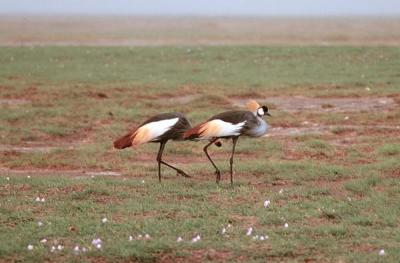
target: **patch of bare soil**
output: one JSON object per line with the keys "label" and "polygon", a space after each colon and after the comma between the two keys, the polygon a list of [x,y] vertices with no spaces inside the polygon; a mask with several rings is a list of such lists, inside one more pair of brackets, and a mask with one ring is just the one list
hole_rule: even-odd
{"label": "patch of bare soil", "polygon": [[118,172],[112,171],[95,171],[73,170],[62,170],[40,169],[32,169],[20,170],[16,169],[0,168],[0,174],[4,174],[4,175],[8,174],[17,175],[29,175],[36,176],[34,175],[43,176],[74,176],[78,177],[83,176],[121,176],[122,174]]}
{"label": "patch of bare soil", "polygon": [[351,251],[360,252],[371,252],[376,251],[379,249],[368,243],[361,243],[359,244],[353,245],[350,249]]}
{"label": "patch of bare soil", "polygon": [[344,189],[343,185],[347,182],[351,181],[353,179],[351,178],[342,178],[339,180],[334,180],[336,181],[328,180],[330,181],[324,180],[318,180],[316,181],[314,186],[317,186],[321,188],[325,188],[329,190],[329,194],[339,199],[347,199],[348,195],[348,192]]}
{"label": "patch of bare soil", "polygon": [[154,98],[159,103],[163,105],[185,105],[190,103],[193,108],[193,103],[197,107],[206,106],[204,107],[209,107],[209,104],[223,106],[231,106],[231,101],[227,97],[219,95],[209,94],[188,94],[186,93],[192,93],[192,89],[185,87],[180,90],[188,90],[186,91],[180,91],[176,93],[181,94],[187,94],[187,95],[177,96],[176,94],[172,94],[166,93],[160,94]]}
{"label": "patch of bare soil", "polygon": [[[163,154],[163,160],[171,164],[176,163],[182,164],[201,163],[208,163],[209,161],[203,153],[201,156],[181,155],[173,155]],[[144,163],[156,163],[156,153],[152,154],[142,154],[134,158],[133,162]],[[225,159],[228,161],[231,153],[228,147],[226,151],[220,152],[215,152],[211,147],[208,151],[211,157],[212,158],[217,160],[220,159]],[[248,159],[257,156],[257,154],[245,153],[240,153],[235,153],[235,158],[240,159]]]}
{"label": "patch of bare soil", "polygon": [[60,149],[66,150],[70,150],[74,149],[74,146],[57,147],[53,146],[23,146],[5,145],[0,145],[0,152],[10,152],[29,153],[33,153],[38,152],[43,153],[47,153]]}
{"label": "patch of bare soil", "polygon": [[181,96],[168,96],[161,99],[159,99],[166,103],[171,104],[186,104],[191,102],[199,98],[199,95],[185,95]]}
{"label": "patch of bare soil", "polygon": [[[301,96],[285,96],[280,97],[273,97],[257,100],[261,104],[272,105],[277,109],[289,112],[314,111],[323,112],[354,112],[378,110],[388,110],[394,108],[396,105],[395,99],[388,97],[375,97],[353,98],[313,98]],[[232,105],[243,107],[248,99],[241,98],[232,100]]]}
{"label": "patch of bare soil", "polygon": [[121,174],[122,173],[111,171],[98,171],[94,172],[85,172],[85,174],[92,176],[120,176]]}
{"label": "patch of bare soil", "polygon": [[21,143],[21,145],[5,145],[0,144],[0,152],[6,152],[29,153],[49,153],[58,150],[73,150],[77,148],[82,144],[86,144],[90,141],[87,138],[83,139],[81,137],[79,141],[74,141],[64,138],[60,139],[60,138],[51,137],[51,140],[43,141],[28,141]]}
{"label": "patch of bare soil", "polygon": [[228,251],[218,251],[214,249],[210,248],[212,249],[207,249],[197,250],[191,251],[190,255],[186,257],[178,257],[166,254],[164,255],[160,255],[156,262],[165,263],[174,262],[172,263],[191,262],[227,262],[232,256],[232,252]]}
{"label": "patch of bare soil", "polygon": [[356,135],[366,129],[368,130],[368,134],[372,134],[375,132],[380,134],[385,133],[395,133],[400,132],[400,126],[378,125],[325,125],[313,124],[312,126],[294,127],[273,127],[268,131],[270,132],[263,137],[273,137],[280,136],[284,137],[291,136],[308,135],[312,134],[331,135],[335,133],[339,129],[352,132],[347,132],[346,136]]}
{"label": "patch of bare soil", "polygon": [[19,105],[28,104],[30,101],[29,100],[21,99],[0,99],[0,105]]}
{"label": "patch of bare soil", "polygon": [[246,226],[256,226],[258,223],[258,217],[254,216],[245,216],[233,214],[233,215],[230,216],[229,222],[234,223],[232,224],[238,225],[240,224]]}
{"label": "patch of bare soil", "polygon": [[[184,163],[182,164],[197,162],[204,162],[203,158],[199,157],[187,156],[178,156],[176,155],[172,156],[167,154],[163,154],[163,159],[165,162],[173,164],[174,163]],[[156,163],[157,161],[156,162],[157,153],[151,154],[149,154],[145,153],[147,154],[142,154],[134,158],[134,162],[145,163]]]}
{"label": "patch of bare soil", "polygon": [[331,129],[327,126],[316,126],[314,127],[274,127],[269,130],[269,131],[270,132],[263,137],[268,137],[285,136],[283,137],[292,136],[308,135],[312,134],[314,135],[317,134],[331,134]]}

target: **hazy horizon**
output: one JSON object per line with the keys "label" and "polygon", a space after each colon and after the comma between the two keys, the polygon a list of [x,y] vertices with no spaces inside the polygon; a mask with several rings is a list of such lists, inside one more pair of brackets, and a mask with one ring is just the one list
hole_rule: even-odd
{"label": "hazy horizon", "polygon": [[278,3],[270,0],[254,0],[250,2],[245,0],[204,0],[200,1],[190,0],[172,0],[168,1],[160,0],[150,0],[146,1],[134,0],[87,0],[83,1],[75,0],[4,0],[0,2],[0,14],[11,14],[16,15],[20,14],[41,15],[57,15],[61,14],[70,15],[139,15],[162,16],[396,16],[400,15],[400,1],[392,0],[301,0],[294,1],[290,0],[283,0]]}

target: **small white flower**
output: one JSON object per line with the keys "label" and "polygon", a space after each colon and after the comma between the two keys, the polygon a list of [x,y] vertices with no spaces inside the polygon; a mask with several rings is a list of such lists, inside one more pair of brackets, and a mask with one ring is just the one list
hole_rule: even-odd
{"label": "small white flower", "polygon": [[95,245],[100,244],[102,243],[102,240],[99,238],[95,239],[92,240],[92,245],[93,245],[97,246]]}
{"label": "small white flower", "polygon": [[196,243],[196,242],[200,241],[201,238],[200,235],[196,235],[192,240],[192,243]]}
{"label": "small white flower", "polygon": [[269,239],[269,236],[267,235],[263,236],[266,238],[264,239]]}
{"label": "small white flower", "polygon": [[6,180],[9,181],[10,179],[10,177],[6,177]]}
{"label": "small white flower", "polygon": [[246,235],[249,236],[252,234],[253,228],[251,227],[250,226],[247,230],[247,231]]}
{"label": "small white flower", "polygon": [[226,232],[226,228],[223,228],[221,232],[223,234],[227,233]]}
{"label": "small white flower", "polygon": [[33,250],[34,246],[33,248],[33,245],[29,244],[27,247],[28,250]]}
{"label": "small white flower", "polygon": [[88,251],[87,250],[86,247],[83,247],[82,249],[82,253],[83,251],[84,253]]}
{"label": "small white flower", "polygon": [[145,182],[145,180],[142,180],[141,183],[144,184]]}
{"label": "small white flower", "polygon": [[279,192],[279,194],[283,194],[283,189],[280,189]]}
{"label": "small white flower", "polygon": [[41,200],[40,197],[36,197],[35,201],[38,202],[42,201]]}
{"label": "small white flower", "polygon": [[80,249],[78,245],[77,244],[74,248],[74,253],[77,254],[80,252]]}
{"label": "small white flower", "polygon": [[129,236],[129,241],[132,241],[133,240],[133,236]]}
{"label": "small white flower", "polygon": [[379,256],[384,256],[385,254],[384,248],[383,250],[382,248],[379,252]]}
{"label": "small white flower", "polygon": [[57,248],[60,252],[64,247],[62,245],[58,245]]}
{"label": "small white flower", "polygon": [[349,120],[349,116],[345,116],[344,119],[345,120]]}
{"label": "small white flower", "polygon": [[107,218],[103,218],[102,221],[102,223],[105,223],[109,220]]}
{"label": "small white flower", "polygon": [[178,237],[177,240],[177,242],[182,242],[183,241],[182,237]]}
{"label": "small white flower", "polygon": [[368,87],[365,88],[366,91],[370,91],[370,88]]}
{"label": "small white flower", "polygon": [[29,179],[32,177],[29,175],[26,177]]}
{"label": "small white flower", "polygon": [[52,246],[50,251],[53,252],[56,250],[55,246]]}
{"label": "small white flower", "polygon": [[145,239],[150,239],[150,235],[149,234],[145,234]]}
{"label": "small white flower", "polygon": [[138,239],[141,239],[143,237],[140,233],[138,236]]}
{"label": "small white flower", "polygon": [[232,226],[233,225],[229,224],[228,223],[227,228],[231,228]]}
{"label": "small white flower", "polygon": [[264,236],[260,236],[260,240],[263,241],[265,239]]}
{"label": "small white flower", "polygon": [[264,203],[264,207],[267,208],[270,204],[270,200],[266,200]]}
{"label": "small white flower", "polygon": [[43,239],[39,241],[42,243],[46,243],[47,241],[47,239]]}
{"label": "small white flower", "polygon": [[91,178],[95,178],[95,176],[93,175],[91,175]]}
{"label": "small white flower", "polygon": [[96,247],[97,249],[101,249],[102,246],[101,243],[97,244]]}
{"label": "small white flower", "polygon": [[289,226],[288,223],[285,223],[284,226],[286,228],[290,227]]}
{"label": "small white flower", "polygon": [[38,224],[39,228],[41,226],[43,226],[43,222],[39,221]]}
{"label": "small white flower", "polygon": [[44,202],[45,202],[45,198],[43,198],[39,201]]}
{"label": "small white flower", "polygon": [[258,234],[257,236],[256,234],[254,237],[253,235],[253,240],[258,240],[259,238]]}

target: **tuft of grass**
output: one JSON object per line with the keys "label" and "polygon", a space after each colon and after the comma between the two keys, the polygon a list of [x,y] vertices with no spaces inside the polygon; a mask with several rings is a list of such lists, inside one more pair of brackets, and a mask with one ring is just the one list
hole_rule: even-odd
{"label": "tuft of grass", "polygon": [[353,192],[359,194],[364,195],[371,191],[371,188],[377,185],[379,181],[379,178],[376,176],[368,176],[367,178],[352,180],[352,181],[345,184],[345,189]]}
{"label": "tuft of grass", "polygon": [[400,144],[385,144],[378,148],[377,150],[380,155],[387,156],[395,156],[400,154]]}
{"label": "tuft of grass", "polygon": [[334,153],[334,149],[330,144],[325,141],[316,139],[312,140],[307,140],[304,144],[305,148],[303,150],[306,152],[308,152],[315,155],[321,154],[327,156],[332,156]]}

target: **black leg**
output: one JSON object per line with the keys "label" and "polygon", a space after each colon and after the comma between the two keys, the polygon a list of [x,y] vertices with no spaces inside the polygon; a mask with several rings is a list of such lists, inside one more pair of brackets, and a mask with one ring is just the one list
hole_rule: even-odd
{"label": "black leg", "polygon": [[185,177],[189,178],[191,177],[182,170],[171,165],[161,160],[161,163],[175,170],[176,172],[177,170],[177,173]]}
{"label": "black leg", "polygon": [[158,154],[157,157],[159,173],[159,181],[161,181],[161,173],[160,175],[161,164],[163,164],[173,169],[179,174],[185,177],[191,177],[188,175],[183,171],[182,170],[175,167],[167,163],[162,160],[162,155],[166,142],[162,142],[160,145],[160,149]]}
{"label": "black leg", "polygon": [[207,157],[212,164],[216,171],[215,174],[216,172],[216,183],[218,184],[220,180],[220,171],[213,161],[209,155],[207,151],[207,148],[215,142],[218,138],[216,138],[212,140],[211,139],[210,143],[207,144],[203,149],[203,150],[205,153]]}
{"label": "black leg", "polygon": [[161,142],[160,145],[160,147],[157,155],[158,169],[159,182],[161,182],[161,159],[164,148],[166,143],[165,142]]}
{"label": "black leg", "polygon": [[239,137],[233,137],[232,139],[233,143],[232,154],[230,160],[230,177],[231,185],[233,185],[233,158],[235,150],[236,144],[238,140]]}

